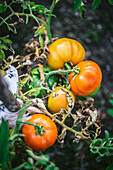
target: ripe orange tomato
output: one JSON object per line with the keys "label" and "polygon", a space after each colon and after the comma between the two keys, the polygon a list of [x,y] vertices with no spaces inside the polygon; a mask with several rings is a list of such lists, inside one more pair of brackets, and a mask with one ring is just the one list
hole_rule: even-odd
{"label": "ripe orange tomato", "polygon": [[[75,103],[75,97],[72,92],[65,88],[61,86],[57,86],[59,87],[56,87],[54,91],[50,94],[48,101],[48,109],[53,113],[57,113],[62,109],[68,110],[68,106],[69,104],[71,108],[73,108]],[[69,101],[70,99],[70,103]]]}
{"label": "ripe orange tomato", "polygon": [[69,81],[71,89],[76,95],[81,96],[86,96],[91,94],[97,90],[101,83],[102,77],[102,73],[100,68],[95,62],[87,60],[88,61],[83,61],[81,62],[77,65],[80,69],[80,73],[75,77],[74,78],[74,73],[70,73],[69,76]]}
{"label": "ripe orange tomato", "polygon": [[47,55],[47,60],[48,64],[51,68],[55,70],[58,69],[62,69],[64,65],[66,62],[70,62],[74,65],[75,65],[84,60],[85,56],[85,51],[82,45],[77,41],[72,39],[66,38],[62,38],[60,39],[59,39],[54,42],[49,46],[49,50],[50,54]]}
{"label": "ripe orange tomato", "polygon": [[43,135],[37,134],[35,134],[36,131],[34,126],[32,125],[24,124],[22,131],[22,132],[25,136],[24,137],[26,144],[32,148],[33,149],[38,151],[47,149],[48,148],[54,144],[57,138],[58,133],[57,128],[55,124],[48,116],[41,114],[35,114],[27,121],[34,124],[38,124],[39,126],[43,126],[44,130]]}

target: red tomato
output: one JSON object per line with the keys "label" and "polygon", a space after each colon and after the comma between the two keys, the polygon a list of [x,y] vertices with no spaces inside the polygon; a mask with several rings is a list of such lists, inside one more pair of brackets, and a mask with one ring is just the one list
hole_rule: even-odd
{"label": "red tomato", "polygon": [[48,116],[41,114],[35,114],[27,121],[34,124],[38,124],[39,126],[42,125],[45,131],[44,130],[43,135],[37,134],[39,135],[35,134],[36,130],[34,126],[32,125],[24,124],[22,131],[22,132],[25,136],[24,137],[26,144],[32,148],[33,149],[38,151],[47,149],[48,148],[54,144],[57,138],[58,133],[57,128],[55,124]]}
{"label": "red tomato", "polygon": [[77,41],[72,39],[66,38],[63,38],[59,39],[54,42],[49,46],[49,50],[50,54],[47,55],[47,60],[48,64],[51,68],[55,70],[58,69],[62,69],[65,63],[70,62],[74,65],[75,65],[84,60],[85,56],[85,51],[82,45]]}
{"label": "red tomato", "polygon": [[83,61],[81,62],[77,65],[80,69],[80,73],[75,77],[73,72],[69,74],[69,81],[71,89],[76,95],[81,96],[87,96],[91,94],[97,90],[101,83],[102,77],[102,73],[100,68],[95,62],[87,60],[88,61]]}

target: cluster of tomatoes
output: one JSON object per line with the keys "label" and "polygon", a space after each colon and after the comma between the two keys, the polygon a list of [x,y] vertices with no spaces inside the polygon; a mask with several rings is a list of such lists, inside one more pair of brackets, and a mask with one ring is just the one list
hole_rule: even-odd
{"label": "cluster of tomatoes", "polygon": [[[63,70],[64,68],[64,64],[70,62],[71,64],[72,70],[73,71],[68,74],[68,79],[71,91],[66,88],[62,86],[57,86],[53,92],[50,95],[48,99],[48,108],[51,113],[56,113],[60,112],[61,109],[66,109],[64,110],[69,111],[69,108],[73,108],[74,107],[75,99],[75,95],[80,96],[87,96],[92,94],[96,92],[100,86],[102,79],[102,73],[100,67],[94,62],[89,60],[83,61],[85,57],[85,51],[82,45],[77,41],[72,39],[66,38],[61,38],[52,43],[49,47],[49,52],[50,52],[47,56],[47,61],[49,66],[54,70]],[[48,116],[41,114],[35,114],[37,115],[32,115],[32,118],[27,121],[32,123],[37,124],[42,127],[43,125],[43,134],[36,134],[35,132],[36,130],[34,126],[29,125],[25,124],[22,131],[25,136],[25,140],[28,145],[32,148],[36,150],[43,150],[48,148],[53,145],[57,138],[58,133],[57,128],[55,124]],[[76,74],[76,69],[80,70]]]}

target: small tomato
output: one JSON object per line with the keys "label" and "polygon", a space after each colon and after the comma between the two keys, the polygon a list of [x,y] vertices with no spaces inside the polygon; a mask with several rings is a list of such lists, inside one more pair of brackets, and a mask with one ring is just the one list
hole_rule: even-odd
{"label": "small tomato", "polygon": [[100,68],[95,62],[87,60],[88,61],[83,61],[81,62],[77,65],[80,69],[80,73],[75,77],[73,72],[69,74],[69,81],[71,89],[77,96],[87,96],[91,94],[97,90],[101,83],[102,77],[102,73]]}
{"label": "small tomato", "polygon": [[59,39],[54,42],[49,46],[49,50],[50,54],[47,55],[47,60],[48,64],[51,68],[55,70],[58,69],[62,69],[65,63],[70,62],[74,65],[75,65],[84,60],[85,56],[85,51],[82,45],[77,41],[72,39],[66,38],[63,38]]}
{"label": "small tomato", "polygon": [[54,144],[57,138],[58,133],[57,128],[55,124],[48,116],[41,114],[36,114],[32,115],[32,117],[28,120],[27,121],[31,123],[36,124],[42,128],[43,128],[44,131],[42,135],[40,134],[36,134],[36,130],[34,126],[32,125],[24,124],[22,131],[22,132],[25,136],[24,135],[24,139],[27,145],[31,147],[33,149],[38,151],[47,149],[48,148]]}
{"label": "small tomato", "polygon": [[68,106],[71,108],[73,108],[75,103],[75,97],[72,92],[65,88],[61,86],[57,86],[59,87],[56,87],[54,91],[50,94],[48,101],[48,109],[53,113],[57,113],[62,109],[68,110]]}

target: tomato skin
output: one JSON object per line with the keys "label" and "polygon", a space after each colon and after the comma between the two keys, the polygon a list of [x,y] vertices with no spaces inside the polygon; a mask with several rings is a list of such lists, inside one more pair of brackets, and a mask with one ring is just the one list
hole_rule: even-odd
{"label": "tomato skin", "polygon": [[[68,92],[72,98],[74,103],[75,103],[75,97],[72,92],[65,88],[61,86],[59,86],[55,88],[54,92],[51,93],[48,100],[48,109],[53,113],[57,113],[62,109],[63,109],[67,110],[68,104],[69,104],[67,99],[66,96],[66,92]],[[66,91],[63,91],[64,90]]]}
{"label": "tomato skin", "polygon": [[32,115],[32,118],[28,120],[28,122],[36,124],[37,122],[39,126],[42,125],[45,130],[44,134],[42,136],[38,134],[37,136],[35,133],[35,127],[31,125],[25,124],[24,125],[22,131],[22,132],[25,136],[24,135],[24,139],[27,145],[31,147],[33,149],[39,151],[44,150],[48,148],[54,144],[57,138],[58,134],[57,128],[55,123],[47,116],[42,114],[36,114]]}
{"label": "tomato skin", "polygon": [[97,88],[98,89],[91,94],[87,96],[92,97],[93,97],[97,94],[100,89],[101,85]]}
{"label": "tomato skin", "polygon": [[69,76],[69,81],[71,89],[77,96],[87,96],[91,94],[97,90],[101,83],[102,79],[102,73],[100,68],[95,62],[87,60],[88,61],[83,61],[81,62],[77,65],[80,69],[80,73],[75,77],[74,78],[74,73],[70,73]]}
{"label": "tomato skin", "polygon": [[84,60],[85,56],[85,51],[82,45],[77,41],[72,39],[66,38],[62,38],[60,39],[59,39],[54,42],[49,46],[49,50],[50,54],[47,55],[47,60],[48,64],[51,68],[55,70],[58,69],[62,69],[64,65],[66,62],[70,62],[74,65],[75,65]]}

